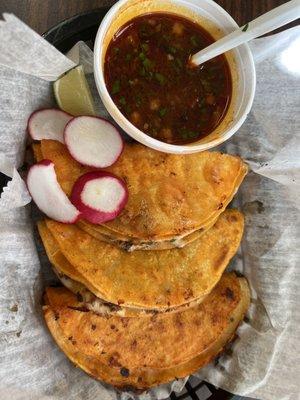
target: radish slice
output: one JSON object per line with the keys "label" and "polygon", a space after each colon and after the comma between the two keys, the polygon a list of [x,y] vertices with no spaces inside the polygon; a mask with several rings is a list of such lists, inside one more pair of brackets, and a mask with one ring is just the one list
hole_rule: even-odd
{"label": "radish slice", "polygon": [[64,133],[64,141],[72,157],[81,164],[96,168],[104,168],[114,164],[122,152],[123,148],[123,141],[119,132],[110,122],[98,117],[86,116],[80,116],[72,119],[66,126]]}
{"label": "radish slice", "polygon": [[32,113],[28,121],[28,131],[31,137],[35,140],[50,139],[59,141],[64,143],[63,135],[66,124],[73,118],[73,116],[65,112],[58,109],[41,109]]}
{"label": "radish slice", "polygon": [[76,207],[81,211],[83,218],[94,224],[100,224],[113,219],[118,216],[127,203],[128,197],[128,192],[125,183],[114,175],[104,172],[97,171],[84,174],[77,180],[73,188],[71,196],[71,200]]}
{"label": "radish slice", "polygon": [[43,160],[32,166],[29,170],[27,178],[27,186],[30,193],[38,208],[42,211],[49,217],[57,221],[65,223],[74,223],[80,218],[80,213],[70,201],[59,185],[56,175],[53,162],[49,160]]}

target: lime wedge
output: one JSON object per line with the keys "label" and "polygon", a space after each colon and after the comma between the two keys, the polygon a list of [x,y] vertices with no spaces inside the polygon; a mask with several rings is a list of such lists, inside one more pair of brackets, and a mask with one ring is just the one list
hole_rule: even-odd
{"label": "lime wedge", "polygon": [[84,115],[96,115],[95,107],[90,90],[84,72],[83,67],[79,65],[68,72],[56,81],[55,82],[53,87],[54,89],[54,94],[58,105],[62,110],[71,114],[75,116]]}

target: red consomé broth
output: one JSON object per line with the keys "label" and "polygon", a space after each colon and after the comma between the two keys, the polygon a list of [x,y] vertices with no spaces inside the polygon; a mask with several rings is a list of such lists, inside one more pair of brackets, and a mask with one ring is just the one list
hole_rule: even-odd
{"label": "red consom\u00e9 broth", "polygon": [[114,102],[126,118],[135,126],[150,136],[168,143],[179,144],[193,142],[211,133],[220,123],[225,115],[230,103],[232,92],[232,84],[229,66],[224,56],[220,56],[197,67],[190,65],[189,60],[192,55],[215,41],[208,32],[198,25],[187,19],[173,14],[153,13],[134,18],[125,25],[115,34],[108,47],[105,58],[104,71],[107,88]]}

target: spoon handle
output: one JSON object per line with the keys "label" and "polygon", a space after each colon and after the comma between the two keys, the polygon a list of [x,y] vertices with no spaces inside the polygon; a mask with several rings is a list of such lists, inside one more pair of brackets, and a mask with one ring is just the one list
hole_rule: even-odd
{"label": "spoon handle", "polygon": [[300,16],[300,0],[292,0],[262,15],[231,33],[222,38],[211,45],[193,55],[191,58],[191,62],[195,65],[199,65],[219,55],[255,38],[274,30],[299,18]]}

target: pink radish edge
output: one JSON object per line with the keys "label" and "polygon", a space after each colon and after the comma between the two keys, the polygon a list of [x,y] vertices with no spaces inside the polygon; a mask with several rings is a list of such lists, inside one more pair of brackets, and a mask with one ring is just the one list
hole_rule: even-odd
{"label": "pink radish edge", "polygon": [[[127,203],[128,199],[128,190],[125,182],[113,174],[107,172],[101,171],[93,171],[85,174],[78,178],[73,187],[71,195],[71,200],[77,209],[82,213],[82,217],[90,222],[94,224],[100,224],[112,220],[118,216],[124,208]],[[102,179],[103,178],[110,177],[118,182],[122,187],[124,191],[123,197],[117,205],[115,211],[109,212],[102,211],[95,208],[95,209],[85,204],[82,200],[81,195],[85,187],[86,183],[92,180]]]}
{"label": "pink radish edge", "polygon": [[[121,134],[119,129],[112,123],[108,120],[102,117],[96,116],[87,116],[83,115],[81,116],[77,116],[73,117],[70,121],[69,120],[65,127],[63,136],[65,145],[72,158],[80,164],[91,168],[100,169],[106,168],[116,163],[120,157],[124,150],[125,145],[124,140]],[[121,144],[120,150],[113,162],[108,165],[104,166],[96,166],[87,162],[82,163],[82,160],[79,160],[74,153],[70,148],[70,146],[66,137],[67,136],[66,134],[67,130],[75,119],[80,118],[81,118],[84,117],[92,118],[100,120],[113,127],[119,136]]]}
{"label": "pink radish edge", "polygon": [[[30,188],[30,184],[29,183],[30,179],[30,175],[34,172],[34,170],[42,166],[48,166],[53,165],[53,169],[55,174],[54,164],[51,160],[47,159],[44,159],[39,162],[31,166],[29,170],[28,171],[26,179],[26,184],[28,191],[30,194],[33,200],[37,206],[43,213],[49,217],[46,211],[42,209],[36,200],[35,195],[34,197],[33,192]],[[58,220],[50,216],[50,218],[57,220],[59,222],[67,224],[72,224],[76,223],[82,216],[81,213],[77,208],[77,213],[74,219],[68,220]],[[69,201],[70,205],[76,208],[71,202],[64,192],[63,191],[59,184],[57,180],[56,180],[58,186],[60,190],[68,201]]]}
{"label": "pink radish edge", "polygon": [[[69,116],[70,118],[70,120],[74,118],[74,116],[69,113],[57,108],[50,108],[44,107],[46,108],[41,108],[32,112],[29,117],[27,123],[27,127],[26,127],[28,135],[34,140],[37,141],[45,139],[50,139],[49,137],[41,138],[37,139],[34,134],[31,126],[32,122],[32,120],[35,116],[37,113],[50,111],[54,111],[61,114],[65,116]],[[63,138],[63,131],[62,133],[62,140]],[[59,139],[55,139],[51,138],[53,140],[57,140]],[[67,124],[69,122],[68,120]]]}

